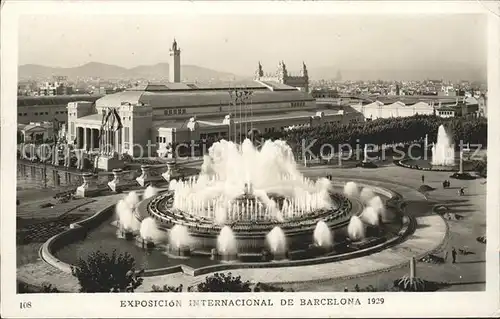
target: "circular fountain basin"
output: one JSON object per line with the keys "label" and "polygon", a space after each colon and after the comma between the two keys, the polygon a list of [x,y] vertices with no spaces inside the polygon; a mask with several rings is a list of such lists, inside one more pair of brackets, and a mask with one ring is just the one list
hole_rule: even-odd
{"label": "circular fountain basin", "polygon": [[[337,216],[340,212],[332,211],[311,219],[308,225],[292,225],[291,230],[284,227],[292,221],[281,223],[286,237],[287,251],[275,256],[265,243],[266,231],[276,227],[275,223],[261,225],[262,229],[251,230],[235,227],[234,234],[236,240],[243,239],[256,244],[238,244],[237,258],[221,256],[217,254],[217,228],[213,228],[211,232],[196,232],[196,227],[189,229],[189,234],[193,238],[192,247],[185,247],[180,254],[171,252],[169,248],[168,227],[163,228],[165,241],[156,243],[153,248],[142,247],[140,235],[136,232],[134,240],[126,240],[118,235],[119,230],[112,215],[87,233],[82,240],[67,242],[63,245],[59,244],[50,249],[59,263],[76,264],[77,259],[97,250],[110,253],[115,249],[121,252],[128,252],[133,256],[138,266],[147,270],[148,276],[168,273],[191,269],[196,273],[202,273],[216,269],[227,269],[251,267],[284,267],[329,262],[357,257],[368,254],[372,251],[378,251],[398,242],[407,234],[407,223],[400,219],[399,210],[394,203],[399,202],[400,197],[389,190],[373,186],[374,193],[381,197],[394,218],[384,219],[383,231],[376,227],[367,227],[366,236],[363,240],[356,242],[349,241],[346,230],[350,216],[359,214],[364,206],[359,201],[343,196],[338,197],[351,203],[351,209],[345,219],[338,218],[327,226],[334,231],[333,247],[319,247],[314,244],[313,235],[317,219],[330,215]],[[140,202],[136,218],[151,217],[148,207],[161,201],[165,197],[160,195]],[[261,250],[255,249],[256,246],[266,246]]]}
{"label": "circular fountain basin", "polygon": [[[405,160],[400,160],[397,164],[401,166],[406,168],[422,170],[427,171],[435,171],[452,172],[457,172],[460,168],[458,162],[454,165],[447,166],[437,165],[432,165],[432,159],[427,160],[423,159],[403,159]],[[473,171],[475,170],[473,162],[464,160],[463,163],[463,171]]]}
{"label": "circular fountain basin", "polygon": [[[288,219],[282,222],[275,220],[236,220],[226,223],[231,229],[237,242],[238,254],[261,256],[263,250],[269,249],[265,236],[275,227],[281,228],[285,234],[288,247],[292,247],[296,250],[307,249],[316,226],[319,221],[324,221],[333,232],[346,227],[349,222],[350,217],[361,213],[363,206],[357,199],[350,199],[339,193],[330,193],[335,209],[314,211],[310,214]],[[137,217],[141,219],[152,217],[156,220],[159,229],[167,233],[176,225],[186,226],[192,239],[191,249],[199,253],[210,254],[213,248],[217,247],[217,239],[223,227],[210,218],[203,217],[172,209],[171,205],[173,192],[169,191],[153,198],[144,201],[140,204]]]}

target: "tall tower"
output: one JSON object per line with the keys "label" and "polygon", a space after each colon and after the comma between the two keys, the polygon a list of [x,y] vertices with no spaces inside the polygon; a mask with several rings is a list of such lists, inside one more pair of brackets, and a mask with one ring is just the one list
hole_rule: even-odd
{"label": "tall tower", "polygon": [[181,51],[178,47],[175,38],[170,49],[170,53],[169,74],[169,80],[170,82],[179,83],[181,80],[181,72],[180,55]]}
{"label": "tall tower", "polygon": [[279,83],[285,83],[288,76],[288,73],[284,61],[280,61],[282,62],[279,62],[278,69],[276,73],[278,80]]}
{"label": "tall tower", "polygon": [[308,78],[308,72],[307,67],[305,63],[306,62],[303,62],[303,66],[301,72],[301,76]]}
{"label": "tall tower", "polygon": [[255,78],[256,80],[260,80],[264,75],[263,67],[262,66],[260,62],[258,64],[258,68],[255,73]]}
{"label": "tall tower", "polygon": [[301,74],[303,82],[303,86],[302,86],[305,92],[309,92],[309,79],[307,67],[304,61],[303,63],[303,67],[301,71]]}

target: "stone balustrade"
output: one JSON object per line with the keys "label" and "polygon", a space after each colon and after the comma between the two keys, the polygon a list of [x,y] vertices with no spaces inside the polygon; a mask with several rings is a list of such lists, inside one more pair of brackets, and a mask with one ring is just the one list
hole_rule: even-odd
{"label": "stone balustrade", "polygon": [[112,191],[117,192],[119,192],[127,183],[124,179],[123,177],[124,173],[122,169],[113,169],[113,174],[114,178],[112,181],[108,182],[108,185]]}
{"label": "stone balustrade", "polygon": [[136,171],[129,171],[121,169],[122,168],[113,169],[112,173],[113,179],[109,181],[102,181],[103,176],[111,177],[110,173],[99,174],[85,173],[81,175],[83,179],[83,184],[77,188],[76,196],[83,197],[87,197],[94,196],[100,192],[110,189],[114,192],[120,192],[125,188],[133,185],[137,183],[142,187],[146,187],[149,185],[155,185],[168,182],[172,179],[177,179],[179,176],[176,165],[171,163],[164,165],[141,165],[141,175],[135,179],[136,174],[130,174]]}
{"label": "stone balustrade", "polygon": [[163,179],[167,182],[170,182],[170,180],[175,179],[178,177],[176,163],[168,163],[167,166],[167,171],[165,172],[161,175]]}
{"label": "stone balustrade", "polygon": [[150,184],[154,184],[162,180],[161,174],[159,173],[158,169],[149,165],[141,165],[141,170],[142,174],[136,180],[139,184],[140,186],[144,187]]}
{"label": "stone balustrade", "polygon": [[90,173],[86,173],[82,175],[83,180],[83,184],[77,188],[76,192],[76,196],[83,197],[88,197],[90,196],[99,190],[97,183],[97,175]]}

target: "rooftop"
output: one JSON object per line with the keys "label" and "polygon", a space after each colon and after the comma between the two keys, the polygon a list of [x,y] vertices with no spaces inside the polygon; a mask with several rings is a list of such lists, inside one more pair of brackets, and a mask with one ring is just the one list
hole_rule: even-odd
{"label": "rooftop", "polygon": [[[150,105],[154,108],[175,107],[205,106],[210,105],[214,106],[223,105],[228,105],[232,100],[227,86],[222,89],[214,89],[170,90],[130,90],[107,95],[99,99],[96,103],[97,107],[118,107],[124,102],[133,104],[137,104],[141,103]],[[253,103],[280,102],[305,101],[312,101],[314,100],[310,94],[296,90],[298,89],[273,91],[266,88],[253,90],[253,88],[245,87],[253,92],[247,101],[248,104]]]}
{"label": "rooftop", "polygon": [[37,123],[33,122],[32,123],[25,125],[22,127],[18,125],[18,129],[19,129],[25,132],[32,130],[30,129],[39,128],[46,129],[51,128],[53,127],[53,123],[49,122],[41,122]]}
{"label": "rooftop", "polygon": [[265,90],[297,90],[296,88],[274,81],[266,81],[242,80],[242,81],[211,84],[187,83],[149,83],[140,85],[127,89],[127,91],[157,92],[202,91],[219,91],[217,90],[227,91],[233,89]]}
{"label": "rooftop", "polygon": [[71,102],[82,101],[86,101],[93,102],[104,96],[102,95],[56,95],[54,96],[18,96],[17,101],[17,106],[36,106],[59,105],[66,105]]}

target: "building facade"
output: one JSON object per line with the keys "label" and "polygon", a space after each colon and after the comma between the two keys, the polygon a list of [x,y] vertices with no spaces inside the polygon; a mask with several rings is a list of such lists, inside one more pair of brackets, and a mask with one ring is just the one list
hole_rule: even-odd
{"label": "building facade", "polygon": [[[68,140],[79,148],[91,150],[99,147],[98,136],[102,121],[103,113],[112,107],[117,110],[123,126],[122,130],[109,129],[105,136],[115,152],[139,156],[143,148],[151,144],[149,151],[164,157],[170,145],[177,143],[188,143],[205,139],[215,139],[240,140],[248,136],[281,130],[296,126],[312,126],[338,122],[347,123],[361,118],[361,114],[355,111],[349,112],[317,105],[315,99],[308,93],[300,91],[293,87],[275,82],[252,81],[239,87],[219,86],[207,86],[179,83],[170,83],[162,85],[150,84],[105,96],[97,100],[94,109],[91,102],[72,102],[68,104]],[[245,99],[236,97],[239,92],[249,92]]]}
{"label": "building facade", "polygon": [[94,102],[103,95],[72,95],[68,96],[42,96],[38,97],[34,96],[17,96],[17,124],[28,124],[34,122],[52,121],[55,119],[61,123],[66,123],[68,119],[68,103],[78,101]]}
{"label": "building facade", "polygon": [[312,96],[316,99],[336,99],[340,97],[340,95],[338,91],[333,89],[315,89],[311,91]]}
{"label": "building facade", "polygon": [[365,105],[360,104],[356,105],[351,105],[354,109],[361,113],[366,120],[374,120],[380,118],[403,117],[410,117],[416,115],[431,115],[435,114],[434,107],[426,102],[418,102],[414,104],[408,105],[402,102],[398,101],[393,103],[387,104],[380,101],[375,101]]}
{"label": "building facade", "polygon": [[274,73],[265,73],[262,66],[260,62],[259,62],[257,70],[255,74],[255,81],[267,81],[276,82],[297,88],[299,90],[305,92],[309,92],[309,80],[308,71],[305,63],[303,63],[301,71],[299,75],[294,75],[290,74],[284,62],[279,62],[277,71],[273,74]]}
{"label": "building facade", "polygon": [[485,95],[481,95],[478,99],[478,115],[482,117],[487,117],[487,96]]}
{"label": "building facade", "polygon": [[408,117],[418,115],[435,115],[446,118],[452,117],[477,116],[484,116],[484,105],[485,101],[483,97],[477,99],[473,98],[457,97],[437,97],[417,96],[407,97],[399,96],[396,100],[385,97],[380,97],[368,103],[361,101],[351,106],[362,114],[366,120],[374,120],[380,118],[403,117]]}
{"label": "building facade", "polygon": [[68,95],[73,94],[73,87],[69,86],[67,82],[67,76],[53,76],[53,82],[43,82],[38,89],[37,95],[42,96]]}
{"label": "building facade", "polygon": [[33,122],[28,124],[18,124],[18,135],[20,135],[20,141],[24,142],[41,143],[49,139],[54,139],[54,123],[50,122]]}

